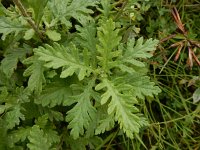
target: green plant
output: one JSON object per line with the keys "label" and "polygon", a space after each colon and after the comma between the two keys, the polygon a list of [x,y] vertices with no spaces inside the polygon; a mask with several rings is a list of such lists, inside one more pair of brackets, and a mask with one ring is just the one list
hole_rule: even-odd
{"label": "green plant", "polygon": [[[105,135],[111,130],[120,129],[128,138],[141,140],[138,135],[141,130],[148,126],[148,120],[143,115],[141,110],[146,96],[151,97],[158,94],[161,90],[150,79],[147,75],[147,69],[146,60],[153,56],[151,52],[155,50],[159,40],[149,39],[145,40],[141,37],[136,40],[134,37],[129,36],[123,41],[124,33],[120,26],[127,22],[122,20],[118,12],[114,11],[117,6],[113,1],[104,0],[100,1],[88,0],[87,3],[83,0],[29,0],[23,1],[17,0],[13,0],[15,5],[6,9],[3,5],[0,5],[0,27],[1,39],[0,48],[1,52],[0,81],[0,125],[0,142],[0,149],[24,149],[28,148],[32,150],[63,149],[85,149],[86,146],[92,149],[101,147]],[[99,14],[92,17],[94,12]]]}

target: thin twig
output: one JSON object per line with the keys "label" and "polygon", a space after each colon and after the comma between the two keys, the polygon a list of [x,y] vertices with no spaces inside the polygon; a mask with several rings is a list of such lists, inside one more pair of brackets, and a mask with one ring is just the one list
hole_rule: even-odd
{"label": "thin twig", "polygon": [[123,2],[121,8],[116,15],[114,19],[115,20],[117,20],[119,18],[123,11],[128,2],[128,0],[124,1],[126,2],[121,1]]}
{"label": "thin twig", "polygon": [[177,34],[173,34],[171,35],[170,35],[160,40],[160,43],[162,43],[170,39],[175,37],[176,35]]}
{"label": "thin twig", "polygon": [[[177,121],[182,120],[189,116],[192,117],[191,115],[195,114],[193,113],[189,113],[191,114],[188,114],[184,116],[177,118],[175,118],[175,119],[163,122],[157,122],[149,124],[152,125],[150,126],[157,125],[166,124],[173,123]],[[196,116],[195,115],[195,117],[196,117]]]}
{"label": "thin twig", "polygon": [[41,40],[43,40],[43,35],[42,34],[38,29],[35,23],[32,19],[28,14],[25,8],[21,2],[20,0],[13,0],[14,4],[17,6],[21,13],[27,20],[27,21],[30,25],[35,31],[37,33]]}

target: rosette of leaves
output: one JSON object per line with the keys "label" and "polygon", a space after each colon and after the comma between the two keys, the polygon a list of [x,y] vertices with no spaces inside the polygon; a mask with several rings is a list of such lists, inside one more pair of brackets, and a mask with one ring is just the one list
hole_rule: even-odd
{"label": "rosette of leaves", "polygon": [[[155,86],[153,82],[151,82],[147,76],[139,71],[141,68],[145,67],[145,63],[140,60],[152,57],[149,52],[154,50],[158,42],[159,41],[150,39],[145,41],[141,38],[136,41],[130,38],[126,44],[120,43],[121,37],[119,34],[119,29],[116,29],[115,24],[112,19],[97,24],[97,28],[92,24],[83,27],[77,26],[79,42],[79,47],[72,43],[66,46],[56,43],[51,45],[47,44],[44,46],[34,49],[34,54],[39,57],[37,61],[43,61],[46,68],[53,69],[62,69],[59,73],[61,78],[68,78],[71,76],[77,76],[78,84],[71,84],[72,91],[74,90],[78,91],[75,95],[70,96],[74,104],[73,108],[67,112],[66,119],[69,124],[68,128],[71,129],[71,134],[75,139],[84,134],[84,130],[90,130],[90,124],[93,124],[96,120],[96,128],[93,132],[96,134],[104,133],[105,131],[113,128],[116,122],[129,138],[133,138],[134,134],[139,133],[140,128],[146,126],[147,122],[136,106],[141,98],[144,100],[144,96],[151,96],[160,92],[159,88]],[[101,114],[97,117],[98,112],[101,107],[101,105],[107,107],[107,111],[105,115]],[[55,103],[56,99],[54,99],[47,104]],[[68,104],[67,99],[62,102]],[[48,100],[44,98],[40,102]]]}
{"label": "rosette of leaves", "polygon": [[[24,24],[21,24],[19,17],[14,22],[10,16],[0,16],[0,33],[2,33],[2,40],[5,40],[4,45],[4,54],[0,69],[0,113],[3,117],[0,119],[0,123],[4,128],[0,128],[4,134],[0,135],[1,140],[8,137],[6,142],[9,147],[18,148],[16,145],[26,145],[30,150],[41,149],[53,149],[64,146],[67,150],[69,144],[71,149],[80,149],[87,145],[99,146],[101,141],[100,134],[110,130],[117,126],[131,139],[140,132],[140,129],[148,125],[148,121],[140,111],[140,103],[148,96],[152,97],[161,91],[150,79],[146,74],[145,70],[146,66],[145,60],[152,56],[151,52],[155,50],[159,40],[149,39],[145,41],[142,37],[138,39],[129,38],[126,42],[122,42],[122,36],[116,22],[106,13],[105,7],[102,7],[101,12],[102,12],[96,20],[91,17],[92,8],[97,6],[97,1],[90,0],[86,4],[84,0],[59,0],[59,4],[54,0],[44,1],[40,9],[35,6],[40,1],[33,1],[29,0],[27,6],[32,6],[33,15],[30,21],[35,25],[34,32],[42,32],[40,35],[44,36],[42,25],[45,25],[45,34],[50,38],[41,44],[40,38],[33,35],[24,38],[24,34],[27,35],[31,28],[27,16],[22,16]],[[73,26],[77,30],[73,34],[75,38],[71,38],[63,35],[69,33],[68,29]],[[21,41],[25,41],[30,45],[21,47]],[[14,43],[11,47],[8,42],[15,38]],[[14,82],[12,86],[8,86],[12,80],[20,80]],[[75,19],[75,26],[71,23],[71,19]],[[53,38],[55,34],[58,38]]]}

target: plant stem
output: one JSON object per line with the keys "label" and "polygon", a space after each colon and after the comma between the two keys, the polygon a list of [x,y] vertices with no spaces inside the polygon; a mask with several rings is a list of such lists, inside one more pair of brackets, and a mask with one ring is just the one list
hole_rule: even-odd
{"label": "plant stem", "polygon": [[124,1],[126,2],[121,1],[123,2],[121,8],[118,12],[114,19],[115,20],[117,20],[119,18],[123,11],[128,2],[128,0]]}
{"label": "plant stem", "polygon": [[35,23],[32,19],[28,14],[24,6],[23,5],[20,0],[13,0],[14,4],[18,7],[21,13],[27,20],[27,21],[30,25],[35,31],[37,33],[41,40],[43,40],[44,39],[42,34],[38,29]]}

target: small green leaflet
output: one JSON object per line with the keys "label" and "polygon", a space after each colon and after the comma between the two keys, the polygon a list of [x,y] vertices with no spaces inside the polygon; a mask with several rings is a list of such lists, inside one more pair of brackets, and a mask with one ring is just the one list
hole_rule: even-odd
{"label": "small green leaflet", "polygon": [[57,41],[61,40],[61,34],[59,33],[54,30],[47,30],[45,33],[49,38],[50,39],[53,41]]}
{"label": "small green leaflet", "polygon": [[39,126],[42,130],[43,129],[45,137],[46,139],[47,137],[48,142],[52,144],[53,143],[58,143],[60,141],[60,137],[59,137],[57,132],[51,129],[49,125],[48,127],[48,121],[49,117],[48,119],[49,115],[47,114],[44,115],[39,117],[38,118],[35,122],[35,125]]}
{"label": "small green leaflet", "polygon": [[96,135],[101,133],[105,133],[103,132],[107,131],[111,130],[114,126],[115,125],[114,114],[110,114],[110,115],[107,114],[105,118],[101,120],[100,120],[99,124],[96,129],[95,132]]}
{"label": "small green leaflet", "polygon": [[77,38],[77,42],[81,44],[79,45],[81,45],[83,49],[85,48],[89,50],[91,53],[95,53],[96,51],[96,45],[97,41],[96,36],[96,26],[94,22],[89,22],[89,23],[82,27],[78,25],[77,24],[76,29],[79,33],[78,32],[79,37]]}
{"label": "small green leaflet", "polygon": [[22,120],[25,120],[25,118],[23,114],[21,112],[20,105],[15,105],[11,110],[6,113],[4,117],[5,121],[5,125],[7,129],[11,129],[15,127],[17,124],[18,126],[20,122],[20,118]]}
{"label": "small green leaflet", "polygon": [[33,29],[30,29],[26,31],[24,37],[25,40],[29,40],[34,36],[35,32]]}
{"label": "small green leaflet", "polygon": [[6,109],[6,106],[4,105],[0,105],[0,115],[3,114]]}
{"label": "small green leaflet", "polygon": [[27,52],[28,51],[24,48],[17,48],[19,49],[15,49],[11,51],[7,54],[6,54],[4,59],[1,62],[1,68],[4,73],[5,73],[8,78],[10,78],[12,74],[13,74],[15,69],[17,68],[17,64],[19,60],[23,61],[21,60],[25,59]]}
{"label": "small green leaflet", "polygon": [[143,37],[142,37],[138,39],[136,43],[135,39],[129,39],[128,43],[127,44],[127,51],[125,52],[125,56],[133,58],[148,58],[152,57],[152,54],[148,53],[155,50],[157,45],[159,41],[157,40],[149,39],[144,42],[144,41]]}
{"label": "small green leaflet", "polygon": [[49,8],[52,12],[55,17],[55,20],[60,20],[63,25],[64,23],[67,27],[71,26],[70,19],[71,18],[73,18],[80,22],[81,24],[85,24],[87,21],[92,19],[93,18],[89,15],[93,13],[93,10],[88,8],[89,7],[94,7],[97,1],[95,0],[87,0],[87,2],[84,0],[51,0],[53,1],[49,1]]}
{"label": "small green leaflet", "polygon": [[[94,21],[92,21],[88,23],[82,27],[77,25],[76,28],[76,29],[79,33],[78,32],[78,37],[76,39],[77,43],[79,43],[82,49],[87,49],[90,53],[91,51],[91,56],[95,56],[97,55],[96,52],[96,43],[97,45],[96,30],[97,32],[96,26]],[[92,67],[96,67],[96,63],[97,63],[96,57],[91,57],[91,63]]]}
{"label": "small green leaflet", "polygon": [[196,103],[200,101],[200,88],[197,88],[193,94],[193,103]]}
{"label": "small green leaflet", "polygon": [[59,121],[63,121],[64,119],[64,117],[62,113],[58,111],[55,111],[50,109],[46,109],[45,112],[46,113],[48,113],[48,117],[50,121],[54,121],[52,120]]}
{"label": "small green leaflet", "polygon": [[42,93],[41,94],[36,100],[35,98],[35,103],[38,104],[43,104],[41,105],[45,107],[45,106],[54,107],[60,105],[70,105],[75,102],[71,100],[70,96],[72,96],[72,92],[69,86],[66,86],[66,84],[67,84],[65,80],[58,80],[54,82],[53,82],[46,86]]}
{"label": "small green leaflet", "polygon": [[38,118],[35,122],[35,124],[39,126],[40,128],[44,129],[48,121],[48,116],[46,113],[45,115],[38,117]]}
{"label": "small green leaflet", "polygon": [[102,139],[96,136],[94,136],[89,138],[81,137],[75,140],[71,137],[67,137],[65,140],[67,145],[70,145],[70,150],[87,150],[86,146],[91,145],[89,146],[92,150],[94,146],[95,147],[96,147],[100,145],[103,141],[101,140]]}
{"label": "small green leaflet", "polygon": [[26,140],[30,132],[31,128],[32,127],[25,127],[27,128],[20,127],[22,128],[18,128],[18,130],[15,130],[9,134],[8,138],[10,142],[10,146],[12,146],[16,143],[20,141],[22,142]]}
{"label": "small green leaflet", "polygon": [[101,0],[100,2],[102,6],[102,8],[98,7],[98,9],[103,15],[107,20],[112,12],[113,7],[115,7],[111,4],[111,0]]}
{"label": "small green leaflet", "polygon": [[7,10],[3,5],[4,4],[0,3],[0,16],[1,16],[5,15]]}
{"label": "small green leaflet", "polygon": [[29,139],[30,143],[26,145],[31,149],[35,149],[39,147],[40,149],[40,144],[47,144],[45,143],[40,143],[42,142],[46,142],[49,144],[41,147],[42,148],[46,148],[46,146],[50,147],[51,146],[55,143],[59,143],[60,139],[57,132],[49,128],[45,128],[45,130],[40,129],[38,125],[34,125],[33,127],[27,127],[23,128],[23,127],[17,129],[8,134],[9,145],[10,143],[9,147],[14,147],[15,143],[19,142],[23,142],[27,139]]}
{"label": "small green leaflet", "polygon": [[9,95],[8,90],[6,86],[0,86],[0,103],[3,103],[7,101],[6,99],[8,95]]}
{"label": "small green leaflet", "polygon": [[125,76],[124,79],[125,82],[126,80],[126,83],[132,85],[131,90],[133,95],[136,96],[141,99],[144,99],[144,96],[148,96],[153,97],[153,95],[156,95],[161,92],[160,88],[156,86],[155,87],[155,83],[150,81],[150,78],[147,76],[142,75],[137,73],[133,73],[133,74]]}
{"label": "small green leaflet", "polygon": [[1,38],[3,40],[5,40],[6,36],[11,33],[15,33],[15,36],[20,32],[28,29],[27,28],[27,27],[22,26],[21,24],[17,19],[11,20],[12,19],[7,17],[1,16],[0,17],[0,33],[2,33],[3,34]]}
{"label": "small green leaflet", "polygon": [[24,72],[23,75],[26,76],[30,76],[28,82],[28,87],[31,91],[35,91],[37,93],[41,93],[42,89],[42,86],[45,81],[45,78],[43,73],[45,68],[43,66],[44,63],[41,61],[39,61],[37,56],[33,56],[31,57],[30,57],[24,60],[23,63],[28,65],[31,64]]}
{"label": "small green leaflet", "polygon": [[32,7],[34,11],[34,19],[36,23],[37,27],[38,26],[40,22],[44,12],[44,8],[46,7],[48,0],[28,0],[28,2],[31,8]]}
{"label": "small green leaflet", "polygon": [[49,150],[51,145],[51,143],[50,143],[45,135],[43,130],[39,128],[39,126],[38,125],[34,125],[30,131],[30,136],[29,134],[28,138],[30,142],[30,143],[27,144],[27,147],[31,150]]}
{"label": "small green leaflet", "polygon": [[25,89],[24,89],[23,85],[22,87],[16,87],[15,94],[16,95],[14,95],[17,102],[20,103],[25,103],[30,102],[29,95],[30,97],[31,93],[27,88]]}
{"label": "small green leaflet", "polygon": [[45,134],[47,138],[48,142],[53,144],[56,143],[56,144],[53,148],[52,150],[55,150],[55,148],[58,144],[60,141],[60,137],[57,132],[52,129],[48,128],[46,128],[44,129],[45,133]]}
{"label": "small green leaflet", "polygon": [[146,66],[144,65],[146,64],[139,60],[142,58],[144,58],[144,59],[152,57],[152,54],[149,52],[156,50],[156,47],[159,41],[157,40],[155,40],[149,39],[144,42],[143,37],[142,37],[135,41],[135,39],[129,39],[129,40],[126,47],[124,48],[120,47],[122,48],[124,52],[124,56],[123,56],[121,61],[124,62],[118,66],[123,71],[131,72],[135,72],[133,67],[130,67],[130,64],[134,66],[142,67]]}
{"label": "small green leaflet", "polygon": [[83,55],[80,54],[78,50],[75,46],[76,45],[72,44],[68,47],[64,47],[64,46],[57,44],[59,43],[54,43],[53,46],[47,45],[46,43],[45,47],[40,47],[36,49],[34,49],[35,54],[39,56],[39,60],[42,60],[46,62],[45,66],[48,68],[51,68],[56,69],[62,67],[63,70],[62,71],[60,76],[61,78],[65,78],[72,75],[77,72],[79,80],[83,80],[85,76],[89,76],[90,74],[93,70],[90,66],[89,62],[90,58],[89,52],[86,49],[83,53]]}

